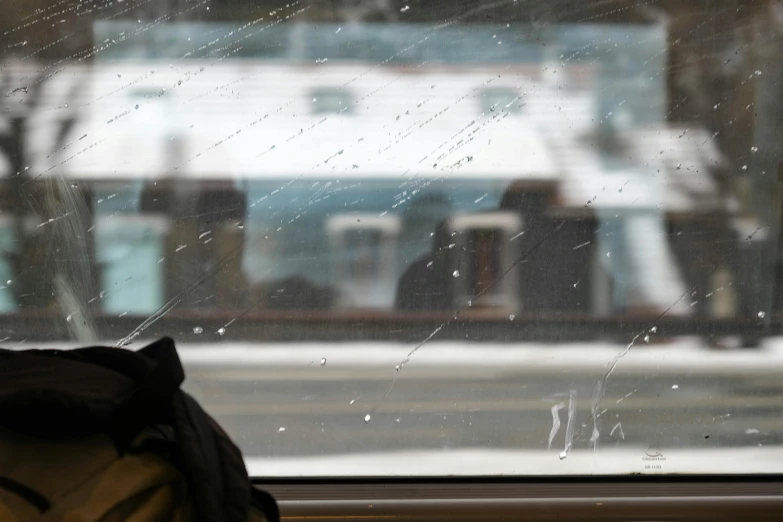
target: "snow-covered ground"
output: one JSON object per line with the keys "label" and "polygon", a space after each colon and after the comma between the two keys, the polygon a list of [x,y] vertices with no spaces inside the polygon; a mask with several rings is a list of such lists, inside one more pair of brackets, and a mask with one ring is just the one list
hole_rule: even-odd
{"label": "snow-covered ground", "polygon": [[180,345],[179,354],[185,366],[195,369],[214,367],[252,368],[261,370],[272,367],[297,367],[322,364],[327,369],[360,367],[369,370],[376,368],[393,368],[407,358],[409,353],[415,350],[402,370],[414,372],[447,367],[455,371],[461,370],[478,371],[490,369],[515,371],[566,370],[589,370],[604,367],[617,356],[625,353],[618,361],[624,371],[648,371],[685,370],[691,373],[754,372],[783,372],[783,338],[770,339],[757,350],[716,350],[708,348],[697,339],[682,338],[666,344],[648,344],[641,335],[627,351],[628,345],[594,342],[558,344],[532,343],[488,343],[441,341],[433,340],[420,346],[415,344],[367,342],[355,343],[278,343],[262,344],[240,343],[193,345]]}
{"label": "snow-covered ground", "polygon": [[[549,343],[521,342],[516,343],[444,341],[434,340],[424,343],[366,342],[329,343],[325,342],[258,343],[236,342],[214,343],[177,343],[179,355],[185,367],[196,371],[220,368],[261,372],[275,368],[300,368],[319,365],[323,371],[354,368],[362,368],[367,371],[393,369],[408,357],[401,373],[423,372],[429,369],[480,372],[485,370],[512,371],[592,370],[603,368],[619,355],[618,366],[625,372],[686,371],[690,374],[715,374],[740,372],[783,373],[783,337],[767,338],[758,349],[735,349],[719,350],[708,347],[700,339],[685,337],[659,344],[646,343],[644,333],[628,344],[600,342]],[[71,342],[59,343],[36,343],[35,348],[54,348],[71,349],[84,345]],[[141,339],[129,347],[136,350],[155,339]],[[27,349],[34,346],[2,343],[3,348]],[[97,344],[112,345],[112,340]],[[654,341],[656,332],[648,335]]]}
{"label": "snow-covered ground", "polygon": [[558,451],[469,449],[456,450],[373,453],[284,458],[246,457],[246,465],[251,476],[268,477],[305,476],[438,476],[461,475],[465,476],[496,475],[610,475],[640,473],[651,474],[737,474],[780,473],[783,465],[783,446],[735,448],[662,450],[641,447],[635,448],[607,448],[595,452],[585,449],[572,451],[564,460],[559,457]]}
{"label": "snow-covered ground", "polygon": [[[177,347],[188,377],[186,387],[226,427],[245,452],[249,472],[255,476],[293,476],[562,475],[652,473],[779,473],[783,469],[779,385],[783,369],[783,338],[769,338],[756,350],[712,350],[695,338],[681,338],[665,344],[648,344],[641,335],[632,346],[609,343],[476,343],[433,340],[417,348],[417,344],[389,343],[183,343]],[[559,431],[551,411],[555,399],[570,391],[574,395],[575,443],[567,456],[560,459],[569,420],[565,409],[558,411]],[[598,451],[593,451],[588,441],[593,415],[598,408],[607,410]],[[616,361],[605,399],[597,405],[591,395],[594,385]],[[397,381],[396,395],[386,398],[383,394]],[[397,373],[394,368],[409,356],[409,362]],[[36,347],[77,347],[74,343]],[[137,348],[152,340],[138,340],[131,348]],[[663,445],[659,448],[645,445],[649,441]],[[551,450],[545,448],[554,434]]]}

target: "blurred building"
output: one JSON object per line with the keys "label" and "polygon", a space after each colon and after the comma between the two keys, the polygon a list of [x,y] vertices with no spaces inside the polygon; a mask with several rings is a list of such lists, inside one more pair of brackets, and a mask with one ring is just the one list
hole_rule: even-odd
{"label": "blurred building", "polygon": [[[38,81],[41,107],[27,121],[22,151],[33,183],[69,179],[59,190],[85,195],[91,209],[89,231],[100,267],[97,286],[109,292],[99,300],[105,312],[150,314],[217,265],[222,275],[186,294],[188,306],[241,308],[250,304],[272,308],[392,308],[396,283],[407,267],[432,250],[434,230],[446,221],[455,240],[445,270],[454,277],[446,278],[452,308],[464,307],[502,275],[515,283],[493,291],[499,312],[581,313],[596,316],[638,312],[727,316],[737,313],[736,296],[699,303],[688,292],[703,295],[738,271],[737,261],[722,248],[740,238],[733,219],[739,208],[734,194],[719,183],[727,165],[712,133],[701,125],[667,122],[667,33],[664,26],[553,26],[534,31],[509,25],[504,30],[482,27],[243,25],[178,24],[137,30],[132,23],[97,23],[94,41],[115,41],[91,63],[71,65]],[[3,74],[36,78],[34,65],[6,67]],[[6,159],[5,173],[15,179],[11,161]],[[122,305],[132,293],[135,310]],[[308,298],[294,301],[289,288]]]}

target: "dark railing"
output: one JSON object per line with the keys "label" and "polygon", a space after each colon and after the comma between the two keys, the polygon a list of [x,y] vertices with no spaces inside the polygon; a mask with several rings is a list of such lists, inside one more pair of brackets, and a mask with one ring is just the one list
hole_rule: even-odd
{"label": "dark railing", "polygon": [[[147,338],[168,335],[184,342],[202,343],[229,342],[302,342],[311,341],[334,342],[383,341],[414,343],[424,341],[437,329],[435,340],[482,342],[534,342],[555,343],[585,341],[605,341],[621,343],[661,343],[679,336],[698,336],[708,342],[725,337],[740,337],[746,346],[754,346],[765,336],[783,335],[783,317],[715,319],[639,315],[598,318],[580,315],[520,313],[511,318],[473,311],[458,313],[422,313],[410,314],[371,312],[282,311],[247,312],[224,310],[175,310],[168,312],[142,330],[138,337]],[[0,330],[7,344],[24,340],[28,343],[43,342],[64,342],[73,338],[67,318],[53,312],[39,311],[0,316]],[[136,330],[147,318],[138,316],[97,315],[89,319],[100,340],[118,340]]]}

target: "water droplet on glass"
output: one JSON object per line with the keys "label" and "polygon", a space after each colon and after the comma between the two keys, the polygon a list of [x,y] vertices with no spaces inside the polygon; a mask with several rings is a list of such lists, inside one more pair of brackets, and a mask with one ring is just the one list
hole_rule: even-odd
{"label": "water droplet on glass", "polygon": [[352,399],[349,403],[351,405],[353,405],[355,403],[356,399]]}
{"label": "water droplet on glass", "polygon": [[134,108],[137,110],[139,109],[139,105],[137,103]]}
{"label": "water droplet on glass", "polygon": [[407,4],[400,9],[400,12],[407,12],[410,8]]}
{"label": "water droplet on glass", "polygon": [[70,323],[72,320],[73,314],[68,314],[66,318],[66,321]]}
{"label": "water droplet on glass", "polygon": [[515,318],[515,314],[510,314],[508,318],[509,318],[510,321],[513,321]]}
{"label": "water droplet on glass", "polygon": [[757,77],[762,75],[762,71],[760,70],[756,70],[754,73]]}
{"label": "water droplet on glass", "polygon": [[741,170],[746,171],[748,169],[747,165],[743,165],[741,168]]}
{"label": "water droplet on glass", "polygon": [[561,460],[563,460],[567,458],[567,452],[563,451],[559,454],[560,461]]}
{"label": "water droplet on glass", "polygon": [[611,252],[607,252],[606,255],[606,257],[611,257]]}
{"label": "water droplet on glass", "polygon": [[12,279],[11,281],[10,279],[6,281],[6,285],[11,285],[12,283]]}
{"label": "water droplet on glass", "polygon": [[371,419],[371,415],[369,413],[365,415],[364,420],[365,423],[369,423]]}
{"label": "water droplet on glass", "polygon": [[650,330],[651,333],[656,333],[657,331],[657,326],[653,326]]}
{"label": "water droplet on glass", "polygon": [[238,222],[240,223],[237,223],[237,228],[242,229],[244,228],[244,226],[242,222]]}
{"label": "water droplet on glass", "polygon": [[460,275],[459,271],[457,270],[455,270],[452,274],[454,278],[458,278]]}
{"label": "water droplet on glass", "polygon": [[286,431],[286,428],[284,427],[280,427],[278,431],[278,432],[282,432]]}
{"label": "water droplet on glass", "polygon": [[674,390],[680,389],[679,388],[679,386],[675,384],[676,385],[672,385],[671,389]]}
{"label": "water droplet on glass", "polygon": [[395,371],[399,372],[401,368],[401,366],[400,365],[396,365],[395,367]]}
{"label": "water droplet on glass", "polygon": [[326,365],[326,358],[322,358],[320,362],[321,367]]}
{"label": "water droplet on glass", "polygon": [[224,327],[222,327],[218,329],[216,333],[221,336],[225,334],[226,330]]}
{"label": "water droplet on glass", "polygon": [[193,328],[193,333],[198,335],[203,333],[203,328],[199,326],[197,326]]}
{"label": "water droplet on glass", "polygon": [[765,316],[765,312],[763,311],[759,311],[757,315],[760,318],[764,318]]}
{"label": "water droplet on glass", "polygon": [[751,152],[755,153],[756,152],[760,149],[757,148],[759,147],[753,146],[750,148]]}
{"label": "water droplet on glass", "polygon": [[645,342],[649,342],[650,341],[650,337],[649,334],[647,335],[645,335],[644,340]]}

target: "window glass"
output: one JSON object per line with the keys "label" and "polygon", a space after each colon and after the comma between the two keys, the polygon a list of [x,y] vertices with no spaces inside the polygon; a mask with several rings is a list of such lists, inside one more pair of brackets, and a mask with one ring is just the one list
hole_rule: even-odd
{"label": "window glass", "polygon": [[350,98],[350,94],[347,90],[335,88],[330,89],[326,88],[319,88],[312,92],[313,97],[312,101],[314,114],[337,114],[350,112],[352,107],[352,103]]}
{"label": "window glass", "polygon": [[101,343],[133,348],[165,334],[176,339],[188,376],[185,386],[241,445],[251,473],[269,476],[356,475],[538,475],[728,473],[783,473],[783,264],[780,178],[783,143],[783,7],[773,0],[628,1],[338,0],[162,0],[91,3],[30,1],[0,6],[0,341],[10,347],[74,346]]}
{"label": "window glass", "polygon": [[494,88],[486,89],[482,94],[482,111],[486,112],[503,111],[507,111],[513,114],[520,112],[522,104],[521,96],[513,89]]}

